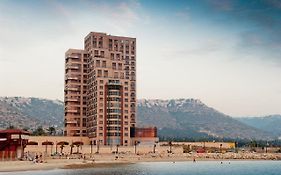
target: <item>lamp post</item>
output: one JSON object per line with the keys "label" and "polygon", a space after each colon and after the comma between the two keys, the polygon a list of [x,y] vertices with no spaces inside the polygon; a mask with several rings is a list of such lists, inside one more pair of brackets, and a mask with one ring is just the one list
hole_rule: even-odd
{"label": "lamp post", "polygon": [[56,155],[57,153],[57,140],[56,143],[56,149],[55,147],[56,151]]}
{"label": "lamp post", "polygon": [[236,151],[234,152],[238,153],[238,142],[239,141],[235,142],[235,149]]}
{"label": "lamp post", "polygon": [[153,153],[155,153],[156,145],[156,143],[154,143],[153,149]]}
{"label": "lamp post", "polygon": [[137,152],[137,147],[138,141],[136,141],[134,142],[135,150],[135,155]]}
{"label": "lamp post", "polygon": [[45,149],[45,153],[47,156],[47,152],[48,140],[46,140],[45,144],[46,142]]}
{"label": "lamp post", "polygon": [[119,143],[118,145],[117,143],[116,148],[116,153],[118,154]]}
{"label": "lamp post", "polygon": [[98,140],[97,145],[97,152],[95,153],[99,153],[100,145],[101,140]]}
{"label": "lamp post", "polygon": [[172,153],[172,141],[170,141],[168,142],[169,146],[169,153]]}
{"label": "lamp post", "polygon": [[92,148],[93,144],[91,140],[90,145],[90,147],[91,145],[90,150],[92,156],[92,150],[93,146]]}

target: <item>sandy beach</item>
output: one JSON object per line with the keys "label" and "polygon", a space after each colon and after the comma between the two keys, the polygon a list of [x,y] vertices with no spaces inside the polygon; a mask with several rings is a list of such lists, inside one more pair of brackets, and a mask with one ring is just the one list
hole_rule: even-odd
{"label": "sandy beach", "polygon": [[144,162],[159,162],[166,161],[164,162],[189,161],[193,161],[194,159],[197,161],[219,161],[242,160],[281,160],[281,154],[272,154],[250,153],[246,153],[242,154],[232,153],[219,154],[215,153],[191,154],[186,153],[184,154],[167,154],[163,155],[159,154],[145,154],[141,155],[131,154],[95,154],[94,156],[86,155],[85,159],[71,158],[45,158],[43,163],[35,163],[31,161],[6,161],[0,162],[0,172],[22,171],[39,170],[64,169],[77,169],[84,168],[107,167],[119,166],[122,164],[124,165],[133,163]]}

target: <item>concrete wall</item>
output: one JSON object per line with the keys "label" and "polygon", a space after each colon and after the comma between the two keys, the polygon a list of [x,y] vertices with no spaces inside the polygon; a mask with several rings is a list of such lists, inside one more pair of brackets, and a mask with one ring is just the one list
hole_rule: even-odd
{"label": "concrete wall", "polygon": [[89,145],[90,143],[90,139],[87,137],[74,137],[68,136],[70,137],[66,136],[30,136],[29,138],[29,142],[37,142],[38,144],[38,146],[42,146],[42,142],[47,142],[45,141],[53,142],[55,146],[57,142],[58,143],[63,141],[66,142],[68,142],[70,144],[76,142],[83,142],[84,145]]}
{"label": "concrete wall", "polygon": [[[72,152],[74,153],[78,151],[80,153],[87,154],[91,153],[91,148],[93,153],[97,152],[98,149],[100,153],[109,153],[116,152],[117,148],[116,146],[90,145],[90,139],[87,137],[77,137],[55,136],[29,136],[29,142],[37,142],[39,145],[29,145],[25,148],[25,152],[29,151],[30,152],[40,153],[49,155],[56,152],[61,152],[61,146],[55,144],[64,141],[70,144],[64,146],[62,152],[68,155],[71,151],[71,146],[70,148],[71,143],[77,142],[81,142],[84,144],[78,147],[74,145]],[[173,146],[172,147],[172,152],[177,153],[182,153],[183,151],[182,145],[188,145],[200,147],[210,147],[226,149],[232,148],[236,147],[234,143],[222,142],[172,142]],[[142,154],[153,152],[155,142],[158,141],[157,138],[151,139],[153,138],[147,138],[148,140],[142,139],[143,143],[138,144],[136,148],[136,152]],[[160,142],[156,144],[155,151],[158,153],[167,153],[170,148],[167,142]],[[118,152],[126,152],[135,153],[135,146],[118,146]],[[48,141],[54,144],[52,145],[42,145],[42,143]],[[149,143],[151,144],[144,144]],[[140,139],[135,139],[138,140]]]}
{"label": "concrete wall", "polygon": [[[51,153],[55,153],[57,148],[57,152],[61,153],[61,149],[60,146],[57,146],[53,145],[43,146],[29,145],[25,148],[25,152],[30,152],[47,155],[51,155]],[[137,153],[141,154],[152,153],[154,149],[153,147],[155,147],[153,145],[149,146],[148,145],[142,146],[143,145],[141,145],[135,146],[119,146],[118,148],[118,152],[131,153],[135,153],[135,148]],[[93,145],[92,148],[92,153],[96,153],[99,149],[99,153],[112,153],[117,151],[117,147],[115,146],[109,147],[111,146],[101,146]],[[78,148],[79,153],[86,154],[90,154],[91,152],[91,145],[83,145]],[[157,145],[155,149],[156,154],[157,153],[167,153],[170,148],[169,146],[161,146]],[[183,153],[183,148],[181,147],[172,147],[172,152],[175,153]],[[71,151],[70,145],[65,145],[62,152],[65,154],[70,154],[70,149]],[[77,152],[77,146],[73,147],[73,153]]]}

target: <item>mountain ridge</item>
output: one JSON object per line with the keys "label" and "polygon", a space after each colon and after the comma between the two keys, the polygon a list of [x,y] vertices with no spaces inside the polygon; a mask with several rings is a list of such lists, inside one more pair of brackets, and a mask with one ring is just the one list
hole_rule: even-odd
{"label": "mountain ridge", "polygon": [[[137,119],[140,125],[144,125],[151,124],[156,125],[159,129],[159,135],[164,136],[163,132],[170,137],[175,137],[182,136],[182,132],[189,137],[193,136],[188,134],[189,131],[193,131],[192,134],[197,135],[203,137],[226,138],[260,139],[266,138],[268,139],[270,138],[269,133],[261,131],[256,128],[246,125],[243,123],[238,121],[233,118],[218,111],[213,108],[209,107],[202,102],[198,99],[183,99],[161,100],[157,99],[151,100],[143,99],[138,101],[138,112]],[[171,133],[176,127],[178,131]]]}
{"label": "mountain ridge", "polygon": [[[137,103],[137,126],[157,126],[159,135],[160,137],[181,138],[189,138],[193,137],[200,138],[232,138],[255,139],[272,139],[278,136],[266,130],[260,129],[234,118],[204,104],[201,100],[192,98],[188,99],[181,98],[168,100],[156,99],[140,99]],[[55,126],[61,129],[63,128],[64,114],[64,103],[59,100],[50,100],[42,98],[26,97],[0,97],[0,128],[4,129],[10,125],[14,125],[22,128],[26,127],[31,128],[35,128],[35,126],[42,126],[46,127],[51,126]]]}
{"label": "mountain ridge", "polygon": [[264,131],[270,132],[274,134],[275,136],[280,137],[281,135],[281,126],[280,128],[281,122],[281,115],[277,114],[273,114],[275,115],[271,115],[259,117],[240,117],[234,118],[248,125]]}

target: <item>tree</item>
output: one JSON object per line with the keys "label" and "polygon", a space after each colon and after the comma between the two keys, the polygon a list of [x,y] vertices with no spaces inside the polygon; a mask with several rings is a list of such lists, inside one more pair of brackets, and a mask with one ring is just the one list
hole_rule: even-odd
{"label": "tree", "polygon": [[48,135],[55,135],[56,134],[56,130],[54,126],[50,126],[47,130],[48,131]]}
{"label": "tree", "polygon": [[10,124],[6,129],[16,129],[16,127]]}
{"label": "tree", "polygon": [[32,134],[36,136],[41,136],[46,135],[46,134],[43,128],[41,127],[43,126],[39,126],[35,131],[34,130]]}
{"label": "tree", "polygon": [[24,127],[23,130],[25,131],[29,131],[31,129],[28,127]]}

